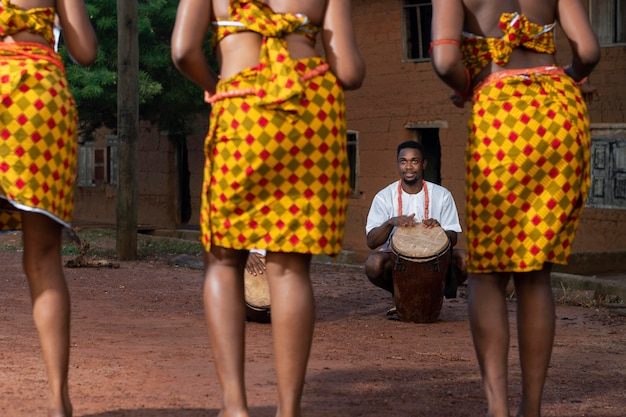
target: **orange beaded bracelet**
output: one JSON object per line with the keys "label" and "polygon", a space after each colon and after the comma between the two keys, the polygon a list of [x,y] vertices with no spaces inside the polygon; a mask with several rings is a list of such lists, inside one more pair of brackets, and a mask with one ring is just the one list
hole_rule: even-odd
{"label": "orange beaded bracelet", "polygon": [[456,40],[450,39],[442,39],[440,40],[434,41],[430,43],[430,46],[428,54],[431,55],[434,46],[435,46],[443,44],[448,44],[455,45],[460,47],[460,42]]}
{"label": "orange beaded bracelet", "polygon": [[573,76],[570,74],[572,69],[570,64],[569,66],[563,67],[563,68],[565,72],[568,76],[574,80],[574,84],[577,86],[579,86],[588,82],[588,77],[586,76],[579,80],[580,81],[575,81]]}

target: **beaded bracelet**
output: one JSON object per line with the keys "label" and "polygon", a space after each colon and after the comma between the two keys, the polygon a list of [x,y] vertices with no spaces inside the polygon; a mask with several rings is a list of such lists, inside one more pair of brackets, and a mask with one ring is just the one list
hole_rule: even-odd
{"label": "beaded bracelet", "polygon": [[576,81],[574,83],[575,85],[580,86],[583,84],[587,83],[588,79],[588,77],[585,77],[581,79],[582,80]]}
{"label": "beaded bracelet", "polygon": [[434,47],[435,46],[443,44],[449,44],[457,46],[461,47],[460,46],[460,42],[456,40],[448,39],[442,39],[440,40],[434,41],[430,43],[428,54],[430,56]]}
{"label": "beaded bracelet", "polygon": [[563,67],[563,69],[568,76],[574,80],[574,84],[577,86],[579,86],[586,83],[588,81],[588,77],[586,76],[579,80],[580,81],[575,81],[573,76],[571,74],[570,76],[571,69],[571,65],[567,65],[569,66]]}

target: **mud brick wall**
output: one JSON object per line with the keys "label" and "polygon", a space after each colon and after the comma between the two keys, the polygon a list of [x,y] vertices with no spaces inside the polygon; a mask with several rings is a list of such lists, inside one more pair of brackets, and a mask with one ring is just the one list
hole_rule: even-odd
{"label": "mud brick wall", "polygon": [[[404,140],[417,139],[416,129],[427,127],[437,129],[441,148],[441,183],[452,192],[464,227],[464,156],[468,107],[458,110],[449,100],[450,91],[435,75],[429,62],[406,62],[403,58],[402,6],[400,0],[353,0],[353,17],[358,43],[367,66],[367,77],[361,89],[346,93],[348,129],[358,135],[358,192],[349,202],[344,249],[354,254],[353,259],[359,263],[370,253],[365,240],[365,223],[370,204],[376,192],[397,179],[395,155],[397,145]],[[188,225],[181,224],[178,203],[178,185],[175,150],[167,138],[155,129],[143,125],[141,132],[139,160],[139,223],[161,228],[198,227],[203,158],[202,150],[207,117],[200,117],[194,132],[188,139],[192,215]],[[602,61],[591,76],[591,82],[598,87],[600,94],[589,108],[591,122],[597,124],[626,124],[626,44],[602,49]],[[626,252],[626,209],[586,208],[583,213],[580,231],[574,246],[574,253],[607,253]],[[97,186],[77,189],[77,218],[89,221],[115,224],[115,189],[109,186]],[[557,63],[563,66],[570,62],[569,44],[557,29]],[[464,247],[464,237],[460,236],[458,247]]]}

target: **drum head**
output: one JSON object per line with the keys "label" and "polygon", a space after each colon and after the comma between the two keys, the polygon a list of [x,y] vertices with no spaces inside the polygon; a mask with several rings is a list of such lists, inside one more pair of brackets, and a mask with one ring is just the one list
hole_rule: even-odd
{"label": "drum head", "polygon": [[398,256],[407,259],[418,261],[422,259],[427,260],[444,253],[449,247],[449,240],[443,228],[439,227],[427,228],[423,227],[422,223],[419,223],[413,227],[398,227],[394,233],[391,240],[391,248]]}
{"label": "drum head", "polygon": [[244,273],[244,289],[246,312],[246,318],[250,321],[261,323],[271,323],[270,299],[269,284],[267,280],[267,274],[252,275],[246,271]]}
{"label": "drum head", "polygon": [[244,278],[244,283],[245,299],[248,304],[261,308],[269,308],[271,304],[270,300],[269,287],[266,276],[267,274],[253,275],[246,272]]}

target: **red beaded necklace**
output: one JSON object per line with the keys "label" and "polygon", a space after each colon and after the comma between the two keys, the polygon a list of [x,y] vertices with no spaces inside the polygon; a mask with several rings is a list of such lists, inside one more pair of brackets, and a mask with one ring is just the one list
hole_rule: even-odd
{"label": "red beaded necklace", "polygon": [[[422,179],[422,184],[424,192],[425,199],[424,204],[424,220],[427,220],[429,217],[429,196],[428,191],[425,180]],[[402,216],[402,182],[401,179],[398,183],[398,216]]]}

